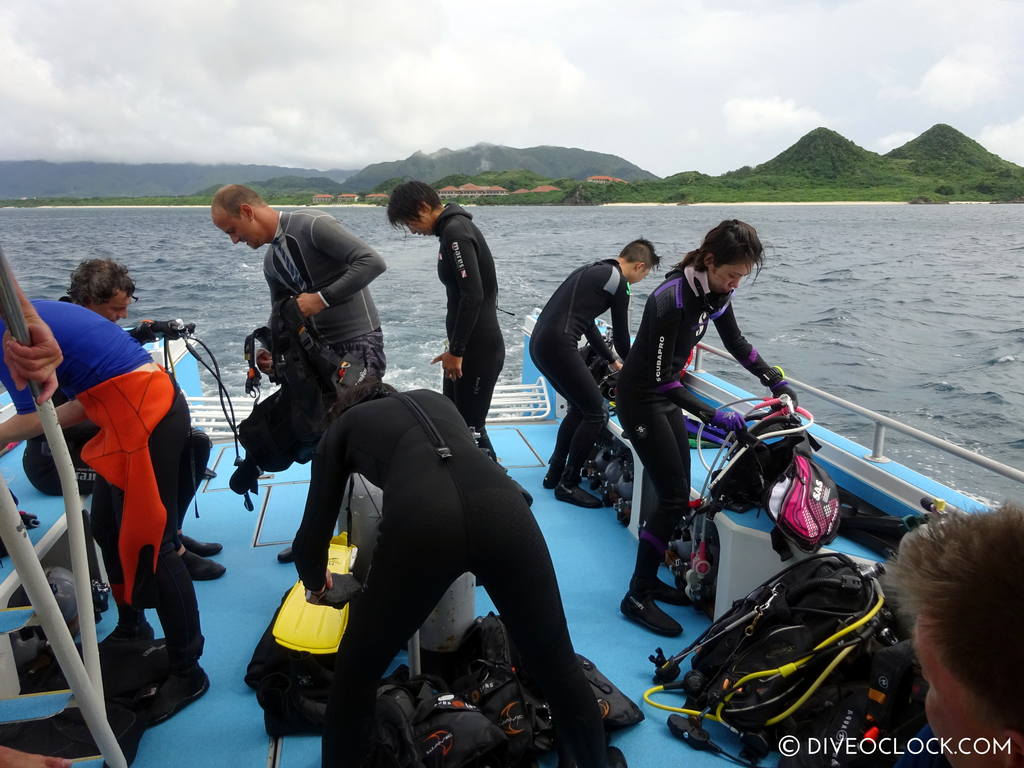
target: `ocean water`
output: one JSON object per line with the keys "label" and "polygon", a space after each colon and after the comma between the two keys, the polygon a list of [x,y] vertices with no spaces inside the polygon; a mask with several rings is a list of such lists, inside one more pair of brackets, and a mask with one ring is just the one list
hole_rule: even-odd
{"label": "ocean water", "polygon": [[[1015,467],[1024,468],[1024,205],[955,205],[721,206],[651,207],[475,207],[471,210],[495,254],[500,288],[499,303],[508,352],[504,379],[518,380],[522,351],[521,321],[532,308],[541,306],[572,268],[596,259],[614,256],[627,241],[643,236],[653,241],[666,264],[675,262],[721,219],[740,218],[755,226],[766,246],[766,267],[740,287],[733,302],[743,331],[769,362],[782,365],[791,376]],[[240,392],[244,383],[243,336],[266,321],[269,303],[260,253],[231,241],[211,224],[206,208],[0,209],[0,242],[30,296],[60,297],[73,267],[83,258],[110,257],[128,265],[139,288],[130,319],[181,319],[196,323],[197,333],[216,354],[228,388]],[[371,285],[383,322],[390,380],[398,387],[440,386],[439,370],[428,362],[442,350],[445,294],[436,277],[437,240],[393,231],[380,208],[350,207],[327,209],[384,256],[389,270]],[[888,431],[887,453],[983,500],[1024,499],[1021,485]],[[801,400],[824,425],[870,446],[873,428],[866,420],[808,395]],[[634,331],[647,295],[660,282],[657,273],[635,288],[632,313]],[[740,370],[727,376],[750,389],[758,387]],[[730,370],[712,359],[708,366],[717,373]],[[721,346],[711,330],[706,341]]]}

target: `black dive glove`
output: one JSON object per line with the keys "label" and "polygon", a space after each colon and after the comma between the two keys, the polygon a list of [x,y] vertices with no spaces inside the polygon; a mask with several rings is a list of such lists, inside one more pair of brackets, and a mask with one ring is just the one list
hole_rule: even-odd
{"label": "black dive glove", "polygon": [[321,591],[316,592],[306,589],[306,600],[312,604],[332,607],[340,610],[351,600],[362,591],[363,585],[351,574],[339,574],[331,572],[332,584],[330,588],[324,587]]}
{"label": "black dive glove", "polygon": [[241,461],[229,479],[229,487],[236,493],[244,496],[244,506],[249,511],[254,511],[254,506],[248,493],[258,494],[258,479],[261,473],[260,467],[253,461],[247,457]]}
{"label": "black dive glove", "polygon": [[780,397],[783,395],[788,395],[792,402],[793,407],[798,406],[798,401],[796,393],[786,380],[784,372],[780,366],[775,366],[759,376],[762,384],[768,388],[774,397]]}

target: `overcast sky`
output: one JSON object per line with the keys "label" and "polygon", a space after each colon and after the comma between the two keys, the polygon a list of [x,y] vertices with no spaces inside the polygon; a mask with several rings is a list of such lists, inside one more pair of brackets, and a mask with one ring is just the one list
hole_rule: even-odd
{"label": "overcast sky", "polygon": [[941,121],[954,126],[1004,158],[1024,165],[1024,3],[983,0],[884,0],[799,2],[742,0],[590,2],[579,0],[415,0],[157,0],[0,0],[0,158],[137,162],[235,162],[357,169],[373,162],[401,159],[418,150],[459,149],[482,141],[519,147],[549,144],[613,153],[661,176],[685,170],[717,173],[769,160],[815,126],[828,126],[867,149],[885,153]]}

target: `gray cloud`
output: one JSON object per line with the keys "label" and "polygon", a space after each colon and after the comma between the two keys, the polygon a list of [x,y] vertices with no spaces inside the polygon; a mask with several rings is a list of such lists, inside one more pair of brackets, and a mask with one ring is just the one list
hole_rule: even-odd
{"label": "gray cloud", "polygon": [[593,2],[554,0],[485,5],[465,0],[365,3],[167,0],[157,4],[63,0],[6,0],[0,9],[0,159],[239,162],[351,168],[446,146],[454,149],[482,141],[518,146],[557,144],[613,152],[661,175],[692,169],[713,173],[767,160],[820,123],[870,149],[889,148],[894,137],[914,136],[937,122],[948,122],[1014,162],[1024,163],[1024,75],[1018,41],[1024,38],[1024,5],[989,0],[967,4],[952,0],[800,2]]}

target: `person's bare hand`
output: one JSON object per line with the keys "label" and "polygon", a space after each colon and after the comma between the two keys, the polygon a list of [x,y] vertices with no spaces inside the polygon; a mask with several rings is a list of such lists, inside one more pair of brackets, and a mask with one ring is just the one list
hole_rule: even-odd
{"label": "person's bare hand", "polygon": [[28,753],[6,747],[0,745],[0,768],[71,768],[72,763],[69,759]]}
{"label": "person's bare hand", "polygon": [[445,377],[454,381],[462,377],[463,373],[462,366],[463,357],[454,355],[447,351],[431,360],[431,364],[441,363]]}
{"label": "person's bare hand", "polygon": [[257,368],[264,373],[269,374],[273,371],[273,361],[271,353],[265,349],[258,349],[256,352],[256,358],[255,360]]}
{"label": "person's bare hand", "polygon": [[4,358],[15,385],[19,390],[24,389],[31,380],[40,384],[41,392],[36,402],[45,402],[57,388],[55,370],[63,360],[62,352],[49,327],[38,316],[26,320],[30,338],[30,345],[22,345],[7,332],[3,339]]}
{"label": "person's bare hand", "polygon": [[323,300],[318,294],[312,293],[302,293],[296,297],[296,302],[303,316],[307,317],[315,315],[325,309],[326,305]]}

